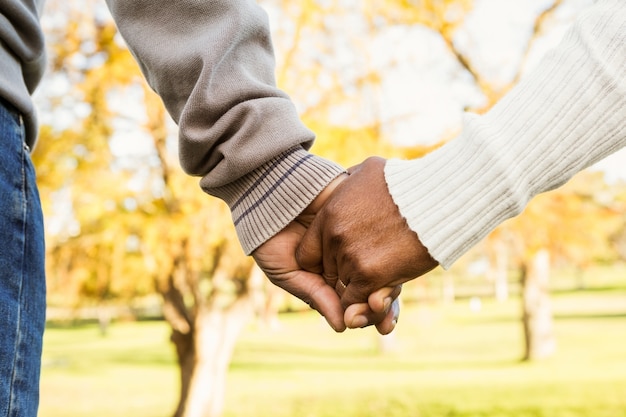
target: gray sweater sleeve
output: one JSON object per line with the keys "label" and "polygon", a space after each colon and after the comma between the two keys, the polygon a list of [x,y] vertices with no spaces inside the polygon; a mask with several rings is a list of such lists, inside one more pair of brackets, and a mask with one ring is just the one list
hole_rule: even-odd
{"label": "gray sweater sleeve", "polygon": [[168,111],[179,126],[179,148],[181,165],[186,172],[202,177],[200,184],[205,191],[224,200],[229,204],[242,246],[249,253],[292,221],[330,181],[343,172],[342,167],[307,152],[315,137],[301,122],[289,97],[275,85],[275,65],[267,15],[253,0],[106,0],[117,25],[152,88],[160,95]]}
{"label": "gray sweater sleeve", "polygon": [[386,178],[391,193],[402,214],[435,259],[446,268],[506,219],[519,214],[533,196],[561,185],[581,170],[626,145],[626,2],[622,0],[604,0],[598,2],[578,18],[557,49],[548,54],[534,71],[484,115],[467,115],[461,135],[425,157],[411,161],[391,160],[386,165]]}
{"label": "gray sweater sleeve", "polygon": [[35,109],[32,102],[31,96],[43,76],[46,62],[44,35],[39,22],[39,17],[43,8],[43,0],[1,0],[0,5],[0,97],[8,102],[23,115],[26,131],[26,143],[32,148],[35,144],[38,130]]}

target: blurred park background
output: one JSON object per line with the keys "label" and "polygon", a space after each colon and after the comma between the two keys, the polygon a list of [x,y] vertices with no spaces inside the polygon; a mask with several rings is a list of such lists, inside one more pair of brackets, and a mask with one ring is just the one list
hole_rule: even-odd
{"label": "blurred park background", "polygon": [[[372,328],[336,334],[301,302],[272,287],[239,248],[226,206],[201,192],[197,179],[183,175],[176,158],[176,128],[142,78],[101,0],[48,0],[43,22],[48,37],[50,68],[36,98],[42,123],[39,143],[34,154],[46,219],[49,308],[43,360],[40,416],[253,417],[479,416],[626,417],[626,172],[623,152],[582,173],[560,189],[537,197],[522,215],[505,223],[447,272],[440,269],[404,286],[399,326],[391,336],[379,337]],[[277,56],[277,83],[291,95],[305,121],[319,136],[313,151],[350,167],[371,155],[410,158],[421,156],[458,134],[464,111],[484,113],[534,66],[592,0],[260,0],[270,16]]]}

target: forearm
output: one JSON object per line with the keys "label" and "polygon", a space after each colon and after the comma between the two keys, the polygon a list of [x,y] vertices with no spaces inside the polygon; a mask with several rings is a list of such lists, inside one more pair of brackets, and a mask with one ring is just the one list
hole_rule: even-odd
{"label": "forearm", "polygon": [[201,186],[208,193],[223,199],[229,204],[244,250],[248,253],[279,231],[299,214],[328,183],[343,171],[341,167],[306,152],[315,137],[300,121],[295,108],[289,97],[275,86],[274,72],[275,66],[267,16],[253,0],[176,1],[162,0],[107,0],[118,27],[151,86],[161,97],[170,114],[179,126],[179,149],[181,164],[185,172],[202,177]]}
{"label": "forearm", "polygon": [[390,192],[404,217],[434,258],[446,268],[503,221],[520,213],[533,196],[561,185],[581,170],[626,145],[626,8],[621,0],[599,2],[579,18],[557,49],[546,56],[537,68],[484,116],[466,116],[463,132],[459,137],[423,158],[411,161],[388,161],[385,173]]}

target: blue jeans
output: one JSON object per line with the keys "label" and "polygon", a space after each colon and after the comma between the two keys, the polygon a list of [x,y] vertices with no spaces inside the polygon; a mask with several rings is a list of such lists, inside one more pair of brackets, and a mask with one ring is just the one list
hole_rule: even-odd
{"label": "blue jeans", "polygon": [[35,175],[28,148],[24,143],[24,130],[20,115],[7,103],[0,99],[0,417],[36,417],[39,399],[39,381],[43,330],[45,325],[45,302],[46,292],[45,283],[43,222],[39,197],[35,181]]}

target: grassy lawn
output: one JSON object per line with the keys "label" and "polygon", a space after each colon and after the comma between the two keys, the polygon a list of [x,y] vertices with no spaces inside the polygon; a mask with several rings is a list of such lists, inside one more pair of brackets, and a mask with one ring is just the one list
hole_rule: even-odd
{"label": "grassy lawn", "polygon": [[[371,328],[335,335],[314,313],[283,314],[280,329],[270,330],[253,323],[246,329],[237,346],[228,381],[225,417],[336,417],[402,416],[493,417],[626,417],[626,288],[594,289],[582,292],[557,292],[553,298],[559,354],[544,362],[528,364],[518,362],[522,349],[522,334],[519,322],[519,299],[501,303],[483,300],[481,311],[471,311],[467,299],[448,305],[406,305],[393,338],[379,338]],[[170,415],[177,397],[177,371],[167,325],[159,322],[113,324],[109,336],[102,338],[96,327],[50,328],[46,333],[40,417],[127,416],[164,417]],[[385,353],[380,352],[383,345],[392,347]]]}
{"label": "grassy lawn", "polygon": [[169,416],[176,398],[177,376],[173,353],[168,340],[169,331],[166,323],[128,323],[112,325],[108,337],[101,337],[97,325],[68,328],[48,328],[44,338],[44,352],[42,366],[40,417],[68,417],[141,416],[152,417]]}

